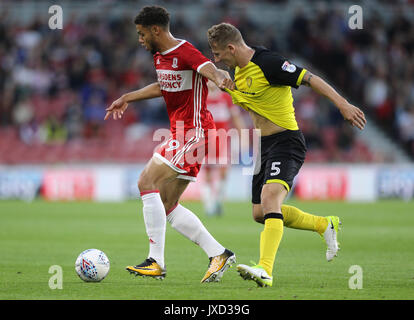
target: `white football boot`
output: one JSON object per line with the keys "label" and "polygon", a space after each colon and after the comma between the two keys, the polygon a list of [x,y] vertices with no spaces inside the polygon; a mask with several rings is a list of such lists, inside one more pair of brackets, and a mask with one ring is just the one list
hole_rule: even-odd
{"label": "white football boot", "polygon": [[328,226],[323,235],[321,235],[325,242],[327,246],[326,254],[326,258],[328,262],[332,260],[335,256],[336,257],[339,250],[339,245],[337,239],[337,235],[340,229],[341,223],[339,217],[335,216],[327,216],[328,222]]}
{"label": "white football boot", "polygon": [[245,280],[252,280],[256,282],[258,286],[263,287],[267,287],[267,286],[271,287],[273,282],[273,277],[269,276],[262,266],[258,265],[249,266],[241,264],[237,266],[237,270],[242,278]]}

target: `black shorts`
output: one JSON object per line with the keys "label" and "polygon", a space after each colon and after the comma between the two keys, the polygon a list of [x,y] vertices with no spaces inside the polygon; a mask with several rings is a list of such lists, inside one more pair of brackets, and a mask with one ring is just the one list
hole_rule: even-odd
{"label": "black shorts", "polygon": [[[261,137],[261,148],[260,157],[256,161],[256,166],[255,174],[252,181],[252,204],[261,204],[261,193],[263,185],[267,183],[280,183],[289,191],[292,186],[294,178],[298,173],[305,159],[306,153],[306,146],[304,136],[300,130],[293,131],[288,130],[275,134]],[[260,162],[260,168],[257,167]]]}

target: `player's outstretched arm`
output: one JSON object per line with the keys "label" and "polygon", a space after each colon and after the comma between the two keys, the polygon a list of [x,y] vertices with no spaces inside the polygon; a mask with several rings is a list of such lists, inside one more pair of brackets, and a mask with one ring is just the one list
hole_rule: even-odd
{"label": "player's outstretched arm", "polygon": [[112,103],[111,106],[106,109],[106,114],[104,120],[107,120],[110,116],[112,114],[114,120],[121,119],[124,112],[127,108],[129,102],[132,102],[147,99],[154,98],[162,96],[162,95],[158,81],[149,85],[143,88],[123,95]]}
{"label": "player's outstretched arm", "polygon": [[227,71],[219,69],[212,63],[207,63],[206,65],[202,67],[199,71],[200,74],[205,77],[212,81],[222,90],[226,88],[231,89],[229,90],[234,90],[234,84],[231,78],[229,73]]}
{"label": "player's outstretched arm", "polygon": [[306,85],[312,88],[317,93],[326,97],[334,103],[337,107],[346,121],[348,121],[351,125],[356,127],[362,130],[366,123],[365,115],[359,108],[351,104],[344,98],[336,92],[334,88],[333,88],[321,78],[313,74],[308,71],[307,70],[302,80],[302,84]]}

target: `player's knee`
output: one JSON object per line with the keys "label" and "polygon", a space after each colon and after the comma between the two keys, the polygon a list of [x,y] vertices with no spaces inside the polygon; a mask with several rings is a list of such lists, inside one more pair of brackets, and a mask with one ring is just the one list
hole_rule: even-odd
{"label": "player's knee", "polygon": [[263,212],[262,208],[260,204],[253,204],[252,215],[254,221],[258,223],[263,224],[264,223],[264,219]]}
{"label": "player's knee", "polygon": [[261,203],[263,212],[281,212],[281,207],[284,199],[288,191],[282,185],[278,184],[268,184],[263,187],[261,195]]}
{"label": "player's knee", "polygon": [[255,222],[262,224],[264,223],[264,219],[263,216],[258,216],[253,214],[253,218]]}
{"label": "player's knee", "polygon": [[263,197],[262,198],[262,207],[264,212],[281,212],[281,202],[277,201],[276,198],[267,196]]}
{"label": "player's knee", "polygon": [[138,180],[138,188],[140,192],[157,189],[157,188],[153,182],[149,179],[148,178],[145,174],[141,174],[141,175]]}
{"label": "player's knee", "polygon": [[171,211],[177,204],[177,200],[170,197],[165,197],[165,195],[163,194],[161,194],[161,199],[163,203],[165,209],[167,213]]}

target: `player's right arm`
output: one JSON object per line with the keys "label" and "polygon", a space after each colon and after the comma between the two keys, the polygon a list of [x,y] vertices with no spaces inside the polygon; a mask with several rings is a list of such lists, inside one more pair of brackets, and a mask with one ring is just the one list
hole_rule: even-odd
{"label": "player's right arm", "polygon": [[128,103],[141,100],[154,98],[163,96],[159,84],[160,83],[156,82],[138,90],[127,93],[123,95],[112,103],[111,106],[106,109],[106,114],[104,120],[107,120],[110,116],[112,114],[114,120],[121,119],[124,112],[128,108]]}
{"label": "player's right arm", "polygon": [[216,84],[216,86],[223,90],[227,87],[233,90],[233,83],[230,76],[228,72],[217,68],[214,63],[207,58],[197,49],[193,46],[189,45],[186,50],[186,54],[185,58],[187,66],[200,74],[204,77]]}
{"label": "player's right arm", "polygon": [[224,70],[219,69],[212,63],[208,63],[198,70],[199,73],[203,76],[214,82],[218,88],[219,87],[222,90],[226,89],[224,88],[229,88],[230,90],[234,90],[234,85],[228,72]]}

